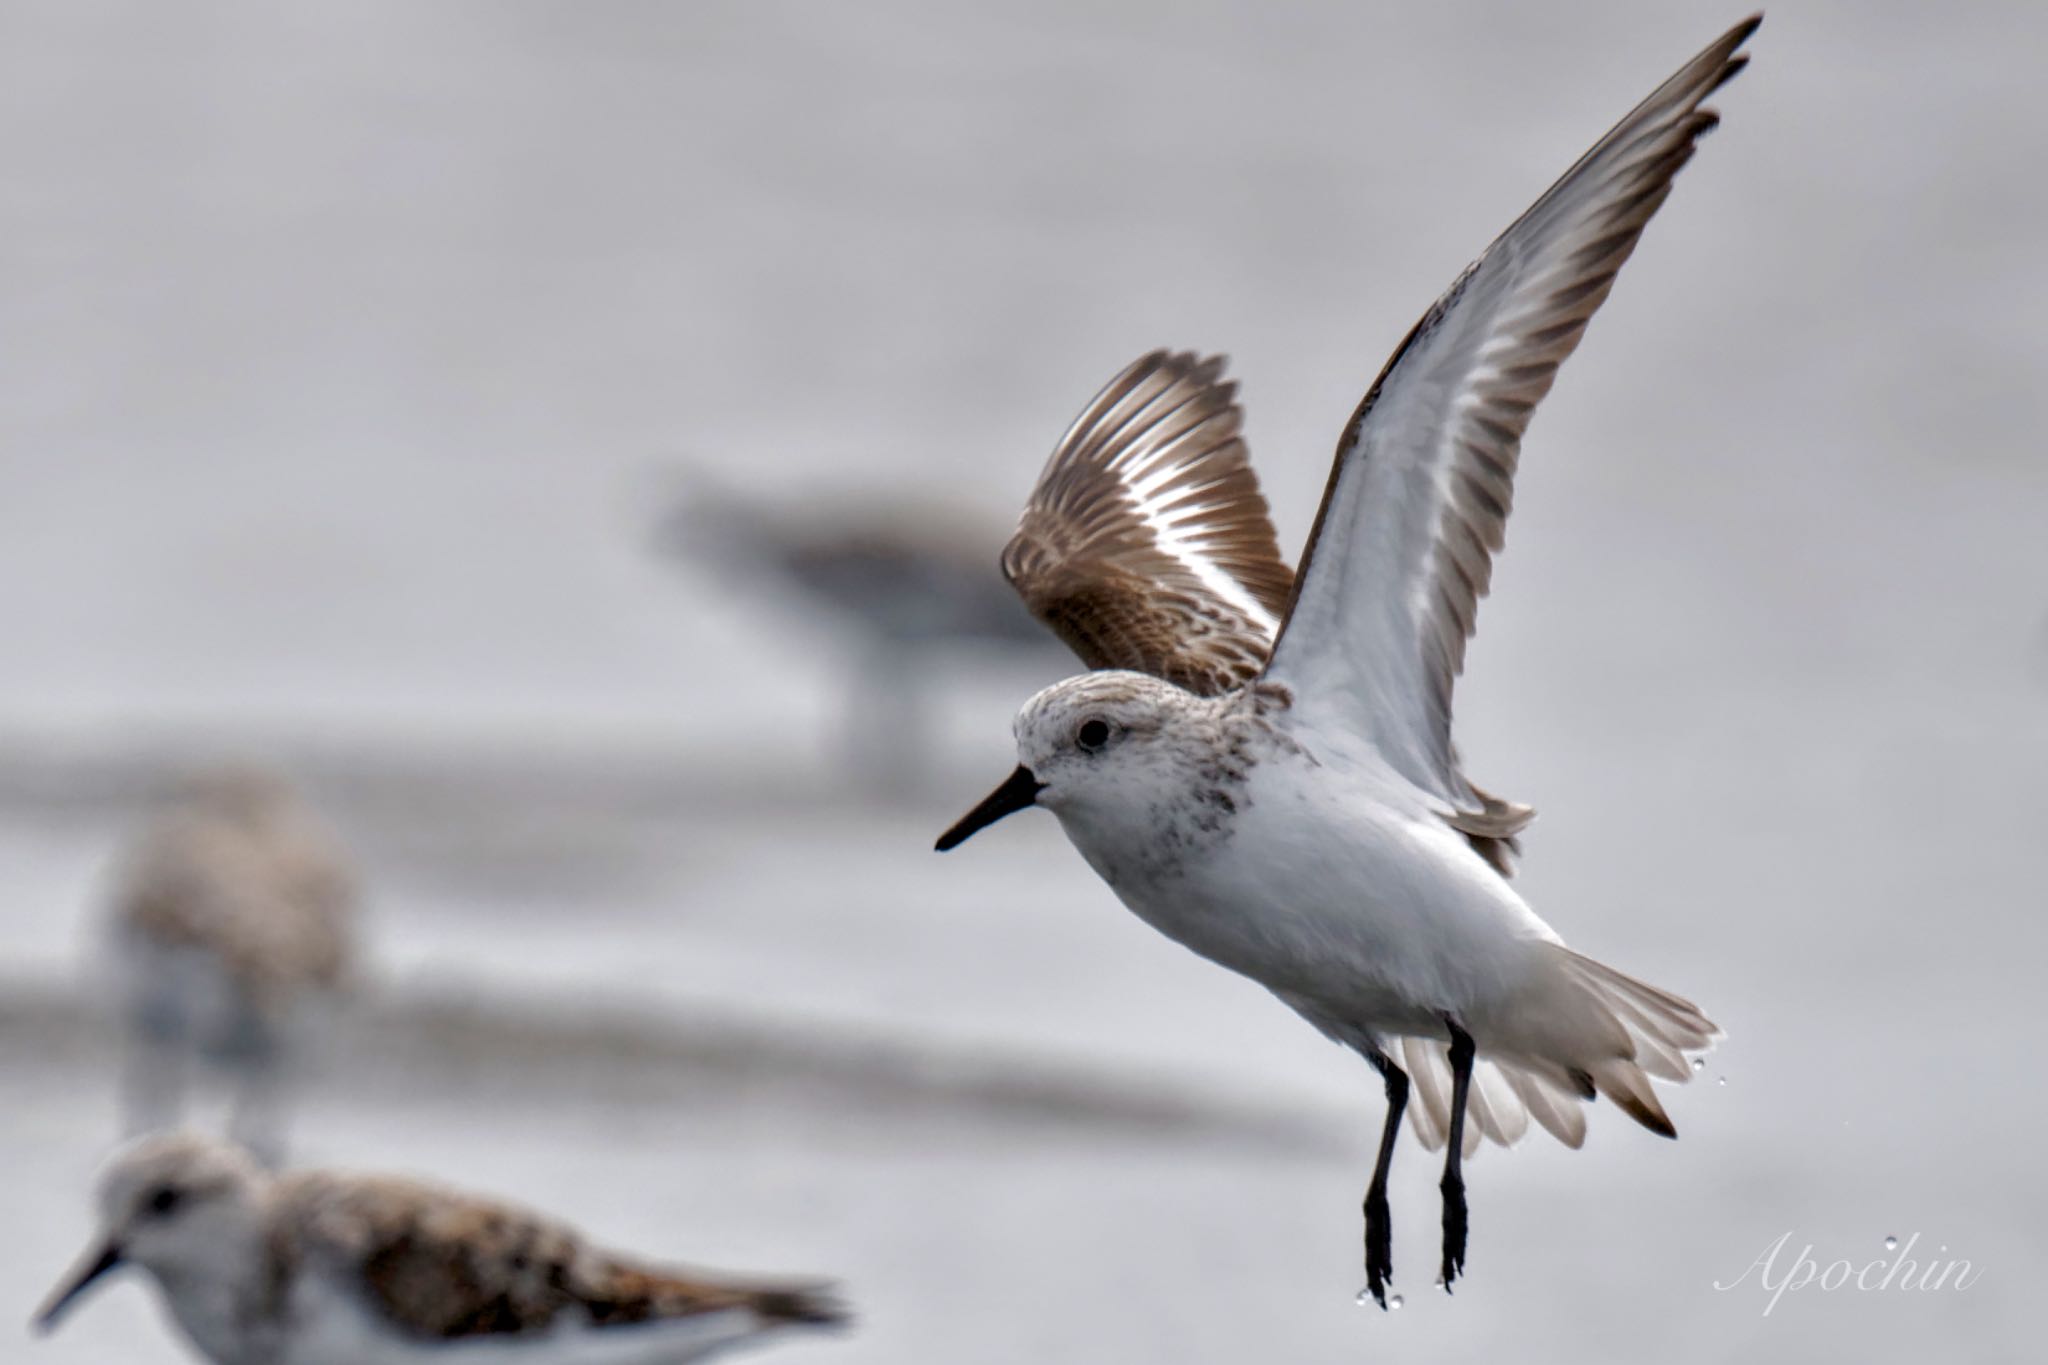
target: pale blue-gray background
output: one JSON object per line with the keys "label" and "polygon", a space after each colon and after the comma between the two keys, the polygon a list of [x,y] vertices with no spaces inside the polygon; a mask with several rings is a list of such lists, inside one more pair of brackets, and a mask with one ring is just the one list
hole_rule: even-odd
{"label": "pale blue-gray background", "polygon": [[[2042,1271],[2039,865],[2048,818],[2048,460],[2043,454],[2048,12],[2029,5],[1781,4],[1710,138],[1532,429],[1509,549],[1459,696],[1461,742],[1482,782],[1540,807],[1522,886],[1574,944],[1700,999],[1733,1036],[1672,1109],[1685,1138],[1663,1145],[1604,1111],[1580,1154],[1538,1140],[1475,1164],[1472,1275],[1451,1301],[1429,1290],[1435,1176],[1413,1148],[1396,1165],[1400,1315],[1358,1311],[1358,1201],[1379,1113],[1373,1078],[1251,987],[1183,954],[1126,916],[1042,818],[1017,820],[940,860],[930,837],[1008,767],[1008,713],[1043,672],[971,654],[939,657],[925,715],[867,739],[915,752],[928,780],[907,797],[846,768],[839,713],[856,644],[836,623],[653,556],[648,527],[678,462],[808,516],[905,497],[988,532],[989,556],[1053,436],[1104,377],[1154,344],[1230,351],[1284,543],[1300,544],[1338,427],[1394,342],[1452,274],[1626,108],[1741,11],[1693,4],[1119,5],[541,3],[7,3],[0,18],[0,827],[6,946],[0,966],[0,1321],[18,1322],[86,1233],[85,1185],[113,1130],[106,1043],[76,992],[107,858],[165,773],[226,752],[292,764],[365,857],[380,990],[300,1125],[307,1157],[440,1174],[549,1205],[615,1243],[715,1264],[839,1272],[866,1319],[858,1337],[789,1353],[822,1362],[2026,1359]],[[1967,1292],[1918,1295],[1716,1293],[1780,1233],[1860,1263],[1911,1232],[1983,1268]],[[176,1360],[132,1285],[9,1361]]]}

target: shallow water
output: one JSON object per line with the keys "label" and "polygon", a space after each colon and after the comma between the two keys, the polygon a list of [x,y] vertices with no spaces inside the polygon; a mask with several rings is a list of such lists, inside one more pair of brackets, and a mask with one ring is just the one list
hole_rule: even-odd
{"label": "shallow water", "polygon": [[[1471,1277],[1450,1300],[1428,1289],[1435,1179],[1412,1148],[1396,1164],[1398,1315],[1358,1311],[1358,1200],[1379,1115],[1372,1077],[1254,989],[1168,946],[1117,907],[1045,820],[1015,820],[941,860],[930,838],[1008,768],[1006,718],[1042,664],[944,655],[908,713],[842,716],[860,642],[844,625],[649,552],[663,470],[680,460],[812,513],[904,496],[1000,527],[1071,411],[1132,354],[1161,343],[1231,350],[1284,543],[1306,531],[1335,429],[1411,319],[1461,264],[1651,83],[1735,16],[1579,1],[1536,22],[1517,6],[1054,7],[366,4],[297,13],[67,1],[0,8],[8,270],[0,386],[0,922],[7,936],[0,1056],[0,1317],[25,1315],[85,1234],[85,1186],[113,1128],[108,1051],[76,989],[107,857],[167,773],[222,752],[272,754],[298,771],[365,860],[377,990],[301,1117],[306,1157],[443,1174],[554,1208],[615,1243],[704,1263],[842,1274],[865,1325],[818,1361],[1228,1361],[1331,1358],[2016,1359],[2042,1255],[2029,1138],[2048,1116],[2032,1053],[2048,732],[2048,463],[2040,454],[2048,268],[2038,250],[2048,103],[2034,75],[2048,13],[1841,4],[1776,6],[1705,147],[1531,431],[1513,531],[1459,697],[1461,745],[1483,783],[1540,807],[1521,884],[1574,945],[1699,999],[1732,1036],[1671,1108],[1684,1139],[1662,1144],[1603,1112],[1581,1154],[1535,1142],[1474,1164]],[[1927,1294],[1716,1292],[1784,1232],[1826,1264],[1913,1233],[1984,1270],[1970,1290]],[[25,1361],[177,1360],[135,1287],[110,1291]],[[925,775],[907,790],[841,758],[880,746]]]}

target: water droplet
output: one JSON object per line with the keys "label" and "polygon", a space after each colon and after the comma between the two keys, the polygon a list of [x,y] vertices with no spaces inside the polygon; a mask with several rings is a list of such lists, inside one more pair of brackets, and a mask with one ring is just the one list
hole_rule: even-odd
{"label": "water droplet", "polygon": [[1727,1078],[1724,1076],[1719,1076],[1716,1083],[1719,1086],[1725,1087],[1727,1083]]}
{"label": "water droplet", "polygon": [[1397,1294],[1390,1297],[1388,1305],[1390,1310],[1400,1310],[1404,1305],[1404,1300],[1401,1295]]}
{"label": "water droplet", "polygon": [[1703,1071],[1704,1067],[1704,1060],[1701,1058],[1694,1058],[1691,1062],[1691,1069],[1696,1073]]}
{"label": "water droplet", "polygon": [[1376,1302],[1370,1289],[1365,1287],[1359,1291],[1355,1297],[1355,1303],[1362,1307],[1374,1307]]}
{"label": "water droplet", "polygon": [[1898,1239],[1894,1236],[1885,1236],[1883,1244],[1886,1250],[1895,1250],[1898,1245]]}

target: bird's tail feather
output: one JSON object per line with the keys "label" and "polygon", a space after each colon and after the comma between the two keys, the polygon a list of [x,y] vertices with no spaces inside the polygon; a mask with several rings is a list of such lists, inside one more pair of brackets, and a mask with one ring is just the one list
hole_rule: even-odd
{"label": "bird's tail feather", "polygon": [[[1559,995],[1539,1006],[1541,1013],[1560,1022],[1555,1045],[1503,1053],[1485,1046],[1474,1068],[1464,1142],[1466,1156],[1474,1153],[1482,1137],[1506,1147],[1525,1135],[1531,1119],[1570,1148],[1581,1146],[1587,1129],[1582,1102],[1603,1094],[1643,1126],[1668,1137],[1676,1131],[1653,1091],[1651,1076],[1682,1083],[1693,1074],[1686,1055],[1707,1050],[1720,1031],[1690,1002],[1559,946],[1564,971],[1554,978]],[[1415,1134],[1426,1149],[1441,1149],[1448,1137],[1451,1073],[1445,1041],[1407,1036],[1399,1041],[1414,1093],[1409,1113]]]}
{"label": "bird's tail feather", "polygon": [[1677,1132],[1651,1089],[1651,1075],[1682,1083],[1693,1074],[1685,1054],[1706,1051],[1720,1032],[1691,1002],[1562,947],[1560,952],[1570,975],[1626,1031],[1629,1053],[1590,1061],[1583,1066],[1600,1091],[1645,1127],[1670,1138]]}
{"label": "bird's tail feather", "polygon": [[[1474,1065],[1463,1144],[1465,1157],[1472,1156],[1483,1138],[1502,1146],[1511,1146],[1526,1134],[1531,1119],[1570,1148],[1582,1146],[1587,1128],[1579,1090],[1560,1068],[1527,1065],[1496,1057],[1480,1057]],[[1408,1113],[1415,1136],[1427,1150],[1439,1150],[1447,1143],[1452,1080],[1447,1046],[1443,1041],[1409,1036],[1400,1039],[1404,1065],[1413,1086]]]}

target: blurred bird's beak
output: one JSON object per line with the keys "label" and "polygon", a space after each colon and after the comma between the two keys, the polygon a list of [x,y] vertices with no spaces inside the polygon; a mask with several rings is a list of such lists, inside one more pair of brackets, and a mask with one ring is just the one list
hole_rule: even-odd
{"label": "blurred bird's beak", "polygon": [[953,849],[977,832],[1011,814],[1036,804],[1037,795],[1045,788],[1025,766],[1020,765],[1002,784],[939,838],[935,846],[936,851],[943,852]]}
{"label": "blurred bird's beak", "polygon": [[109,1240],[102,1248],[92,1253],[62,1279],[32,1319],[32,1326],[38,1333],[46,1333],[54,1328],[59,1318],[80,1295],[105,1274],[122,1264],[122,1254],[118,1245]]}

